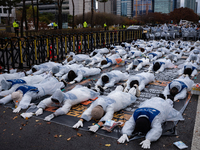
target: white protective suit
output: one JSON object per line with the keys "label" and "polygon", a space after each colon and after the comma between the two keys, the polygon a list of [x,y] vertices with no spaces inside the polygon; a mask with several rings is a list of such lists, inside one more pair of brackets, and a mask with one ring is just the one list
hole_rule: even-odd
{"label": "white protective suit", "polygon": [[31,76],[27,76],[17,79],[5,80],[10,83],[11,83],[11,85],[10,89],[3,91],[0,92],[0,96],[5,96],[14,92],[15,92],[15,91],[18,87],[22,85],[26,85],[26,84],[28,85],[37,84],[44,80],[44,79],[48,77],[48,76],[45,72],[44,74]]}
{"label": "white protective suit", "polygon": [[91,66],[102,61],[102,60],[106,60],[106,59],[102,54],[98,53],[96,55],[90,58],[85,60],[83,63],[84,64],[87,66]]}
{"label": "white protective suit", "polygon": [[64,93],[59,89],[58,88],[56,92],[49,98],[47,98],[40,102],[37,106],[37,108],[41,108],[44,109],[54,103],[51,99],[53,98],[59,101],[59,103],[61,107],[57,109],[54,113],[54,116],[57,116],[67,114],[71,108],[73,106],[80,103],[85,101],[89,99],[93,99],[99,96],[99,93],[92,90],[86,87],[79,85],[77,85],[71,90]]}
{"label": "white protective suit", "polygon": [[[76,73],[77,77],[72,81],[76,81],[79,82],[85,77],[91,76],[95,75],[100,74],[101,70],[102,69],[96,68],[90,68],[86,67],[82,67],[80,68],[73,70],[75,69],[71,69]],[[68,79],[68,73],[64,75],[60,78],[66,80]]]}
{"label": "white protective suit", "polygon": [[[199,54],[200,50],[192,50],[194,51],[190,52],[190,54],[186,60],[187,62],[192,61],[198,63],[200,63],[200,52]],[[195,53],[196,52],[198,53]]]}
{"label": "white protective suit", "polygon": [[139,82],[139,87],[138,87],[141,92],[145,87],[145,86],[151,82],[154,82],[155,80],[154,74],[153,73],[143,72],[141,73],[139,73],[135,75],[130,75],[127,81],[126,80],[126,85],[127,85],[124,91],[128,91],[130,89],[130,85],[131,81],[136,80]]}
{"label": "white protective suit", "polygon": [[174,100],[175,101],[179,99],[183,99],[186,98],[187,94],[187,91],[190,91],[194,83],[195,82],[188,77],[189,76],[183,77],[185,76],[180,76],[179,78],[174,80],[167,85],[164,90],[163,93],[165,96],[170,95],[170,89],[173,89],[171,88],[176,87],[178,90],[178,94],[175,95]]}
{"label": "white protective suit", "polygon": [[[18,112],[22,109],[27,109],[29,105],[32,100],[37,99],[43,96],[48,95],[52,95],[57,89],[64,88],[64,84],[63,82],[59,82],[55,77],[49,77],[42,81],[41,83],[32,85],[24,85],[17,88],[16,91],[21,90],[23,94],[23,96],[17,108],[12,111],[14,112]],[[12,100],[11,95],[10,93],[9,95],[1,99],[0,98],[0,103],[3,104],[5,104]]]}
{"label": "white protective suit", "polygon": [[165,54],[169,54],[170,53],[170,49],[169,49],[165,47],[160,47],[162,48],[159,48],[158,47],[157,52],[162,52],[163,56]]}
{"label": "white protective suit", "polygon": [[112,65],[117,64],[116,60],[117,58],[121,58],[119,54],[117,53],[118,54],[114,54],[107,58],[106,57],[107,62],[108,63],[102,66],[101,65],[101,62],[96,66],[100,67],[101,66],[102,70],[104,68],[106,68]]}
{"label": "white protective suit", "polygon": [[132,59],[139,56],[142,56],[143,53],[140,51],[136,50],[132,50],[130,51],[129,51],[127,55],[129,58],[130,59]]}
{"label": "white protective suit", "polygon": [[149,59],[152,61],[154,61],[159,58],[162,57],[162,53],[160,52],[152,52],[148,54]]}
{"label": "white protective suit", "polygon": [[107,48],[103,48],[99,49],[96,49],[92,52],[90,53],[90,57],[94,55],[93,54],[95,51],[98,55],[98,53],[104,55],[102,54],[106,54],[110,52],[109,51]]}
{"label": "white protective suit", "polygon": [[18,79],[25,76],[25,73],[23,72],[18,72],[16,73],[11,74],[9,73],[0,74],[0,92],[2,90],[1,86],[1,82],[3,79],[6,80],[14,79]]}
{"label": "white protective suit", "polygon": [[193,77],[193,76],[197,75],[198,72],[196,71],[200,69],[199,68],[197,64],[196,63],[186,62],[186,63],[179,65],[178,68],[182,68],[178,71],[179,75],[182,75],[183,74],[185,69],[187,68],[191,68],[192,70],[191,76]]}
{"label": "white protective suit", "polygon": [[98,85],[103,86],[102,76],[107,75],[109,79],[109,82],[104,85],[104,89],[107,88],[112,87],[117,83],[121,81],[124,81],[128,79],[129,75],[128,73],[122,73],[121,71],[117,70],[112,70],[112,71],[105,73],[103,73],[96,83],[95,86],[97,87]]}
{"label": "white protective suit", "polygon": [[[148,117],[151,123],[151,128],[147,133],[144,141],[148,140],[149,142],[149,147],[147,146],[146,148],[150,148],[150,142],[157,141],[160,137],[162,134],[162,123],[164,123],[166,121],[173,121],[184,120],[180,112],[174,109],[172,105],[171,107],[171,100],[165,100],[159,97],[154,97],[150,99],[143,102],[130,118],[125,124],[122,129],[122,134],[126,134],[126,135],[130,136],[134,130],[135,126],[135,123],[136,119],[143,115]],[[144,148],[145,147],[143,143],[142,148]],[[121,139],[117,140],[120,141],[120,140]]]}
{"label": "white protective suit", "polygon": [[60,77],[65,74],[69,72],[71,70],[78,70],[76,69],[80,68],[84,66],[81,64],[73,64],[71,65],[67,65],[59,66],[59,72],[55,74],[55,76]]}
{"label": "white protective suit", "polygon": [[172,60],[168,59],[162,58],[163,59],[159,59],[154,62],[153,61],[153,65],[152,63],[148,69],[150,71],[154,70],[153,69],[154,64],[157,62],[159,62],[160,66],[160,68],[155,72],[157,73],[162,72],[166,69],[164,68],[173,68],[175,65],[170,61]]}
{"label": "white protective suit", "polygon": [[131,62],[132,63],[128,65],[126,69],[126,71],[131,70],[135,64],[137,67],[135,69],[135,71],[139,71],[143,66],[150,65],[149,59],[147,58],[143,58],[139,59],[136,59]]}
{"label": "white protective suit", "polygon": [[110,53],[106,55],[107,58],[115,54],[118,54],[125,59],[126,59],[127,55],[127,54],[126,50],[122,47],[120,48],[114,48],[114,49],[110,51]]}
{"label": "white protective suit", "polygon": [[[67,63],[69,65],[70,65],[77,62],[82,62],[87,59],[90,58],[89,55],[83,54],[78,54],[76,55],[72,52],[70,52],[73,57],[73,60],[72,60]],[[65,61],[62,63],[66,64],[65,62]]]}
{"label": "white protective suit", "polygon": [[31,75],[29,74],[37,75],[41,74],[45,72],[49,72],[53,70],[51,69],[55,66],[61,66],[62,64],[49,61],[49,62],[44,63],[39,65],[34,65],[32,68],[35,68],[37,71],[33,73],[32,70],[33,69],[30,69],[30,70],[25,73],[29,75]]}
{"label": "white protective suit", "polygon": [[120,110],[125,108],[136,101],[136,99],[135,95],[131,93],[131,89],[129,92],[130,93],[122,92],[117,86],[117,88],[106,96],[101,96],[93,102],[87,110],[85,110],[81,117],[83,119],[87,121],[91,120],[92,117],[91,114],[92,109],[98,105],[101,105],[104,111],[105,111],[105,115],[101,118],[99,122],[104,121],[111,120],[113,117],[114,112],[116,112]]}

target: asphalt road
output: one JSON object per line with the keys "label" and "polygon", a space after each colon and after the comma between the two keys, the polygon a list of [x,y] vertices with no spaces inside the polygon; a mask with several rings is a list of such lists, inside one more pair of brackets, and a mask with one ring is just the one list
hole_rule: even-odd
{"label": "asphalt road", "polygon": [[[14,114],[11,108],[6,108],[1,105],[0,108],[0,150],[12,150],[10,149],[19,150],[27,150],[31,149],[44,150],[58,149],[81,150],[100,150],[108,149],[119,150],[123,149],[130,150],[138,150],[142,149],[139,144],[143,139],[134,140],[124,144],[118,144],[116,139],[99,135],[88,131],[84,131],[80,129],[76,130],[69,127],[50,122],[46,122],[37,118],[33,118],[26,120],[21,117],[20,114]],[[193,132],[195,121],[198,99],[198,95],[193,95],[188,105],[183,114],[185,120],[178,123],[176,128],[177,130],[177,136],[162,136],[157,142],[152,142],[151,147],[152,150],[178,150],[178,148],[172,144],[177,141],[181,141],[185,143],[188,147],[188,149],[191,149],[192,142],[193,136]],[[200,76],[199,74],[195,82],[200,82]]]}

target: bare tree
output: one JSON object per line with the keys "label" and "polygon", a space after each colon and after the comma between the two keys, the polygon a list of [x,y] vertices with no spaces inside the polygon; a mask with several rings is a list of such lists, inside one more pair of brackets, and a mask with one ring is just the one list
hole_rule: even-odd
{"label": "bare tree", "polygon": [[72,25],[72,29],[74,29],[74,8],[75,10],[74,5],[74,1],[72,0],[73,12],[73,18]]}
{"label": "bare tree", "polygon": [[85,20],[84,16],[85,18],[85,0],[83,0],[83,21],[82,22],[86,21]]}
{"label": "bare tree", "polygon": [[95,1],[92,0],[92,3],[91,6],[92,4],[91,9],[91,28],[93,28],[93,15],[94,11],[93,13],[94,7],[93,2]]}
{"label": "bare tree", "polygon": [[34,28],[36,26],[35,21],[35,12],[33,2],[33,0],[31,0],[32,9],[33,13],[33,18]]}

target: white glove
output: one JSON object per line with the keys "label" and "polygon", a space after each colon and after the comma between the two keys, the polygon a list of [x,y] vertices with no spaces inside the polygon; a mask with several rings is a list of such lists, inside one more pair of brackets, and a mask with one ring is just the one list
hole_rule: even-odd
{"label": "white glove", "polygon": [[46,121],[49,121],[54,118],[54,114],[52,114],[47,116],[43,119]]}
{"label": "white glove", "polygon": [[157,73],[159,73],[159,71],[154,72]]}
{"label": "white glove", "polygon": [[18,113],[21,109],[21,107],[19,105],[17,108],[13,110],[13,113]]}
{"label": "white glove", "polygon": [[76,81],[73,81],[69,82],[69,84],[74,84],[75,82]]}
{"label": "white glove", "polygon": [[83,127],[83,123],[80,119],[73,127],[74,128],[76,128]]}
{"label": "white glove", "polygon": [[174,100],[175,101],[179,100],[178,99],[175,95]]}
{"label": "white glove", "polygon": [[87,127],[89,128],[89,131],[96,132],[99,128],[99,126],[95,124],[95,125]]}
{"label": "white glove", "polygon": [[144,149],[150,149],[150,144],[151,144],[150,140],[147,139],[143,141],[139,144],[143,146],[140,146]]}
{"label": "white glove", "polygon": [[127,134],[123,134],[118,140],[119,143],[124,143],[125,141],[129,142],[129,138],[128,138]]}
{"label": "white glove", "polygon": [[137,69],[135,69],[135,71],[140,71]]}
{"label": "white glove", "polygon": [[43,109],[41,108],[39,108],[35,113],[36,116],[38,116],[42,114],[43,114]]}
{"label": "white glove", "polygon": [[109,87],[103,87],[104,91],[105,90]]}
{"label": "white glove", "polygon": [[147,71],[150,73],[153,71],[149,70]]}

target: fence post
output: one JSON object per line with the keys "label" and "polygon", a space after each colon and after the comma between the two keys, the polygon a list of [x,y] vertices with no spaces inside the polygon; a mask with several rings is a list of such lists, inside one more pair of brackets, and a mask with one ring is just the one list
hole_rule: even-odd
{"label": "fence post", "polygon": [[23,69],[23,61],[22,52],[22,48],[21,39],[18,40],[20,40],[19,43],[20,50],[19,53],[20,54],[19,57],[20,58],[19,69]]}

